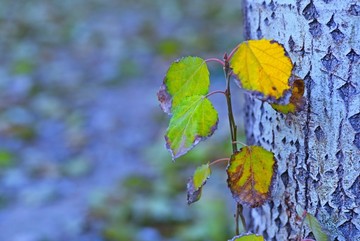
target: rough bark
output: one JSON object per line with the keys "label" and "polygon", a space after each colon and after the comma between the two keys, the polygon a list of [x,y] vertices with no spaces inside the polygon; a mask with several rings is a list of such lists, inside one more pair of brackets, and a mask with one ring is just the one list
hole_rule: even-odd
{"label": "rough bark", "polygon": [[[275,153],[278,161],[278,170],[271,201],[263,207],[251,210],[252,219],[249,228],[258,233],[262,233],[267,240],[285,241],[294,239],[299,232],[299,227],[296,223],[295,205],[298,205],[317,217],[323,227],[329,235],[330,239],[345,241],[360,240],[360,66],[360,2],[356,0],[348,1],[322,0],[299,0],[295,1],[285,0],[247,0],[245,6],[246,39],[257,39],[261,38],[274,39],[283,44],[296,67],[293,72],[304,79],[306,87],[305,95],[307,100],[304,110],[296,115],[285,115],[277,113],[266,103],[248,97],[246,109],[247,136],[249,142],[258,144]],[[313,237],[309,230],[305,229],[305,236]]]}

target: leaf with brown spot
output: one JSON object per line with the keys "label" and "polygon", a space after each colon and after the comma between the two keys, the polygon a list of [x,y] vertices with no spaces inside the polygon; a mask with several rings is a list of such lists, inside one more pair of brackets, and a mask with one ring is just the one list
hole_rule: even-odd
{"label": "leaf with brown spot", "polygon": [[227,169],[228,179],[227,178],[228,185],[232,193],[233,197],[237,202],[248,205],[251,207],[258,207],[265,203],[269,198],[270,194],[276,167],[276,160],[273,153],[266,150],[259,146],[245,146],[238,152],[232,155]]}
{"label": "leaf with brown spot", "polygon": [[289,103],[285,105],[275,104],[276,103],[271,104],[272,108],[277,111],[286,114],[291,113],[295,113],[300,111],[304,109],[305,103],[305,97],[303,97],[305,87],[304,82],[301,78],[296,78],[292,86],[291,95]]}

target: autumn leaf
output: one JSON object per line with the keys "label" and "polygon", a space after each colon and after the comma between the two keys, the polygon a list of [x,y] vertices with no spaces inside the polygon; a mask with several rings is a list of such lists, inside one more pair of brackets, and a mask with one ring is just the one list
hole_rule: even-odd
{"label": "autumn leaf", "polygon": [[177,158],[185,154],[201,141],[212,135],[215,130],[216,130],[218,121],[218,114],[209,100],[204,96],[197,95],[185,98],[174,107],[172,112],[173,112],[167,132],[165,136],[167,147],[171,152],[173,159]]}
{"label": "autumn leaf", "polygon": [[172,108],[176,107],[184,98],[196,95],[205,95],[208,93],[210,84],[209,73],[205,60],[198,57],[186,57],[172,63],[167,72],[162,85],[158,93],[158,98],[160,102],[162,108],[165,112],[170,114],[172,112]]}
{"label": "autumn leaf", "polygon": [[231,240],[228,241],[265,241],[264,237],[260,235],[252,234],[244,234],[246,235],[241,235],[233,237]]}
{"label": "autumn leaf", "polygon": [[209,164],[204,164],[196,169],[193,176],[188,180],[187,187],[187,198],[188,204],[194,203],[195,202],[199,200],[201,196],[202,188],[205,184],[211,173],[210,169]]}
{"label": "autumn leaf", "polygon": [[276,160],[273,153],[266,150],[259,146],[246,146],[232,156],[230,160],[230,163],[227,169],[228,179],[227,178],[228,185],[232,193],[233,197],[236,201],[250,206],[251,207],[256,207],[260,206],[269,198],[274,175],[275,175]]}
{"label": "autumn leaf", "polygon": [[306,102],[304,97],[303,96],[305,87],[304,82],[301,78],[296,78],[293,83],[291,91],[291,95],[289,103],[285,105],[277,104],[273,103],[272,105],[271,103],[272,108],[277,111],[285,114],[298,112],[302,110]]}
{"label": "autumn leaf", "polygon": [[284,96],[285,92],[290,89],[289,80],[292,71],[293,65],[290,59],[287,55],[282,45],[275,41],[271,40],[262,39],[260,40],[252,40],[246,41],[238,45],[233,55],[230,60],[230,66],[233,70],[233,72],[237,77],[243,89],[255,92],[261,94],[263,100],[277,100]]}

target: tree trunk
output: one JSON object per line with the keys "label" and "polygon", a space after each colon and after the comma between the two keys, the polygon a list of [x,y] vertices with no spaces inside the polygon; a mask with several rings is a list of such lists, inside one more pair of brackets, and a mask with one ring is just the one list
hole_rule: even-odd
{"label": "tree trunk", "polygon": [[[262,38],[273,39],[283,44],[295,66],[294,73],[304,79],[306,103],[304,110],[295,115],[285,115],[275,112],[269,104],[247,97],[246,111],[247,137],[250,144],[258,144],[274,152],[278,162],[277,177],[273,188],[272,201],[262,207],[250,211],[252,219],[249,228],[254,232],[263,234],[267,241],[272,240],[280,241],[294,240],[299,231],[299,226],[296,221],[295,205],[298,205],[317,218],[331,240],[351,241],[360,240],[360,69],[360,2],[356,0],[341,1],[329,0],[299,0],[295,1],[285,0],[247,0],[244,5],[246,26],[245,33],[247,39],[258,39]],[[313,237],[306,227],[303,235]]]}

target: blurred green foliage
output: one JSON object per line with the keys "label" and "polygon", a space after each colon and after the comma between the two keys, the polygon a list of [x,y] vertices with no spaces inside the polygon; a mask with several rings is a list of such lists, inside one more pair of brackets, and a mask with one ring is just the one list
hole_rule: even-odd
{"label": "blurred green foliage", "polygon": [[13,64],[13,68],[12,72],[17,75],[18,74],[26,75],[27,74],[31,74],[34,68],[34,62],[30,59],[19,59]]}
{"label": "blurred green foliage", "polygon": [[10,152],[9,151],[4,149],[0,149],[0,170],[4,168],[10,167],[11,166],[15,164],[15,162],[14,155]]}
{"label": "blurred green foliage", "polygon": [[[127,131],[133,120],[116,113],[123,109],[114,106],[128,105],[130,100],[134,101],[134,108],[139,114],[131,118],[144,118],[143,102],[155,102],[155,91],[152,99],[138,98],[136,89],[145,88],[148,92],[153,91],[152,85],[157,88],[170,61],[185,55],[218,56],[231,49],[240,41],[242,28],[240,3],[236,0],[215,1],[187,0],[164,1],[160,0],[119,1],[109,0],[44,0],[24,1],[2,0],[0,10],[0,136],[0,207],[23,208],[29,215],[16,214],[19,221],[31,225],[30,238],[44,231],[44,226],[38,231],[31,215],[37,210],[31,210],[33,203],[47,207],[41,210],[62,209],[64,214],[53,218],[44,211],[47,231],[53,228],[53,236],[64,230],[57,226],[73,218],[67,213],[77,213],[64,198],[81,199],[83,203],[96,181],[108,180],[108,176],[100,171],[109,168],[122,168],[118,157],[132,149],[147,162],[141,164],[138,175],[131,174],[118,184],[109,184],[113,191],[109,193],[101,189],[90,201],[92,205],[89,217],[90,227],[98,240],[145,240],[148,233],[156,240],[225,240],[232,225],[228,225],[229,212],[225,208],[223,194],[230,195],[224,186],[219,187],[210,183],[224,183],[223,169],[214,172],[204,191],[202,201],[189,207],[186,204],[186,182],[197,165],[223,156],[229,148],[228,142],[222,140],[211,145],[204,144],[175,163],[171,162],[170,155],[165,149],[162,136],[155,135],[165,116],[160,114],[146,125]],[[82,233],[61,233],[59,237],[73,237],[88,233],[84,229]],[[23,227],[9,222],[5,214],[7,227]],[[125,103],[117,101],[125,91]],[[141,135],[141,149],[136,139],[136,135]],[[13,231],[4,228],[0,236]],[[112,142],[121,138],[130,143]],[[50,236],[45,240],[65,240]],[[18,220],[10,211],[11,220]],[[38,184],[43,184],[44,188],[38,188]],[[143,140],[142,134],[150,139]],[[109,99],[109,91],[114,97]],[[85,240],[80,238],[66,240]],[[99,155],[99,148],[104,148]],[[155,139],[160,141],[153,145]],[[83,217],[78,217],[81,223]]]}
{"label": "blurred green foliage", "polygon": [[[189,241],[224,240],[231,236],[232,221],[227,208],[225,196],[229,194],[227,189],[220,190],[218,186],[226,183],[221,181],[225,174],[225,165],[220,168],[214,167],[210,183],[203,189],[203,198],[197,203],[190,206],[186,205],[186,182],[195,166],[212,158],[224,155],[230,151],[224,144],[226,140],[208,145],[203,145],[192,151],[185,157],[179,158],[178,162],[172,162],[168,153],[165,149],[161,141],[148,148],[145,154],[150,161],[146,165],[153,172],[143,175],[139,174],[130,176],[120,183],[118,188],[92,205],[91,219],[102,223],[104,240],[113,241],[127,240],[132,241],[152,240],[177,241],[185,240]],[[144,237],[148,231],[153,239]]]}

